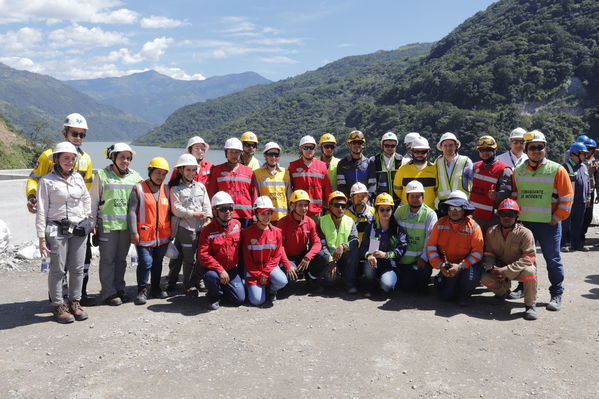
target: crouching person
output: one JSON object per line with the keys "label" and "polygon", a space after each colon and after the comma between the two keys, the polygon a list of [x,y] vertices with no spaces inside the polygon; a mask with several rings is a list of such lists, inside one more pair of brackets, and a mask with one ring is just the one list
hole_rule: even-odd
{"label": "crouching person", "polygon": [[465,194],[460,191],[454,191],[439,206],[440,212],[446,212],[447,216],[441,217],[433,228],[427,243],[427,252],[431,265],[440,271],[435,280],[439,295],[444,300],[457,300],[459,305],[466,306],[472,293],[480,281],[482,270],[480,263],[483,253],[483,237],[481,229],[475,221],[469,216],[474,211],[474,207],[469,203]]}
{"label": "crouching person", "polygon": [[398,260],[404,255],[407,245],[407,237],[405,232],[397,223],[393,217],[394,200],[389,193],[380,193],[375,200],[375,220],[366,226],[360,248],[360,259],[366,259],[362,262],[366,284],[365,296],[370,298],[376,280],[378,280],[382,290],[387,293],[393,290],[398,280],[397,272]]}
{"label": "crouching person", "polygon": [[492,227],[487,231],[485,239],[485,250],[483,264],[485,270],[480,281],[494,293],[501,304],[509,292],[511,281],[515,280],[523,283],[524,298],[526,308],[523,317],[527,320],[536,320],[538,316],[536,312],[537,276],[535,258],[536,250],[534,237],[531,231],[517,222],[520,211],[518,204],[510,199],[506,199],[499,205],[497,213],[499,219],[499,224]]}
{"label": "crouching person", "polygon": [[245,302],[245,291],[239,269],[239,247],[241,240],[241,225],[239,221],[233,218],[233,199],[227,192],[219,191],[213,196],[211,201],[213,220],[201,230],[199,239],[198,256],[198,262],[204,266],[207,270],[204,277],[210,309],[215,310],[219,308],[221,299],[224,299],[237,307]]}

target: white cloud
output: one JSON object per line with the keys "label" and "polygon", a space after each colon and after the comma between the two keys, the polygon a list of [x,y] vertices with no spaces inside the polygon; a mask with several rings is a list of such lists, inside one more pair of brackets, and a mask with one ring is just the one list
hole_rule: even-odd
{"label": "white cloud", "polygon": [[337,45],[337,48],[343,48],[352,47],[353,45],[349,43],[341,43]]}
{"label": "white cloud", "polygon": [[274,45],[279,45],[296,44],[300,45],[303,44],[303,40],[298,38],[263,38],[259,39],[255,39],[247,40],[247,43],[251,43],[265,45],[269,46]]}
{"label": "white cloud", "polygon": [[226,33],[234,33],[249,32],[253,31],[258,27],[254,23],[250,22],[246,17],[230,16],[221,18],[221,24],[228,26],[221,32]]}
{"label": "white cloud", "polygon": [[204,80],[207,78],[201,74],[194,74],[190,75],[186,73],[186,72],[179,68],[174,67],[172,68],[156,66],[153,69],[160,73],[175,79],[182,80]]}
{"label": "white cloud", "polygon": [[35,64],[30,58],[20,57],[0,57],[0,62],[5,64],[15,69],[22,70],[26,70],[32,72],[39,73],[43,73],[43,68],[39,65]]}
{"label": "white cloud", "polygon": [[22,52],[30,49],[43,39],[42,32],[36,29],[28,27],[24,27],[16,31],[9,31],[4,34],[0,35],[0,47],[2,47],[6,53],[13,54]]}
{"label": "white cloud", "polygon": [[122,2],[117,0],[36,0],[20,1],[10,0],[8,1],[0,1],[0,23],[13,23],[33,21],[42,21],[51,24],[61,21],[85,22],[115,24],[134,24],[140,16],[137,12],[124,8],[114,9],[122,5]]}
{"label": "white cloud", "polygon": [[161,16],[151,16],[149,17],[141,18],[140,25],[143,28],[151,29],[164,28],[173,28],[187,25],[191,25],[188,22],[169,18]]}
{"label": "white cloud", "polygon": [[263,57],[259,58],[260,61],[269,63],[288,64],[294,64],[299,62],[295,60],[285,56],[273,56],[271,57]]}
{"label": "white cloud", "polygon": [[93,47],[110,47],[116,45],[129,43],[129,39],[123,33],[103,31],[101,28],[95,27],[89,29],[79,25],[74,25],[67,28],[55,30],[49,33],[50,47],[57,48],[73,47],[87,50]]}
{"label": "white cloud", "polygon": [[145,43],[142,48],[138,53],[133,53],[127,48],[122,48],[118,50],[112,51],[106,57],[97,57],[96,59],[101,62],[121,62],[127,65],[135,64],[144,61],[158,61],[164,54],[169,45],[173,42],[173,38],[161,37]]}
{"label": "white cloud", "polygon": [[118,9],[118,10],[100,13],[91,15],[89,21],[93,23],[116,24],[132,24],[136,22],[139,16],[137,12],[127,9]]}

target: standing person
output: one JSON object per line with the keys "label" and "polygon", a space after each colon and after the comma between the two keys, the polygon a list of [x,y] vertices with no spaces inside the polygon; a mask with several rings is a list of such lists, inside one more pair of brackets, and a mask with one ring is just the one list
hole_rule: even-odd
{"label": "standing person", "polygon": [[374,207],[370,206],[368,202],[369,200],[369,194],[365,185],[357,181],[351,188],[350,192],[351,198],[351,205],[349,205],[345,211],[345,215],[349,216],[355,223],[358,234],[358,247],[362,241],[363,235],[366,227],[374,221],[375,213]]}
{"label": "standing person", "polygon": [[240,163],[240,159],[243,149],[241,141],[236,138],[230,138],[225,143],[224,150],[227,161],[222,164],[214,166],[212,172],[208,185],[208,192],[211,197],[218,191],[228,192],[233,199],[234,203],[233,217],[239,220],[243,228],[252,223],[252,205],[257,195],[254,176],[251,168]]}
{"label": "standing person", "polygon": [[450,132],[446,132],[441,137],[437,145],[437,149],[442,152],[442,156],[437,159],[435,163],[437,168],[438,188],[438,194],[439,204],[447,199],[451,193],[457,190],[463,192],[468,197],[470,192],[473,175],[473,165],[471,160],[466,156],[457,154],[461,144],[454,134]]}
{"label": "standing person", "polygon": [[503,200],[511,196],[512,169],[496,158],[497,143],[493,137],[487,135],[479,138],[476,146],[481,160],[474,164],[474,172],[470,202],[475,208],[475,210],[472,216],[481,228],[484,235],[490,226],[497,224],[498,220],[494,211]]}
{"label": "standing person", "polygon": [[381,149],[381,153],[374,156],[369,159],[369,167],[368,169],[369,181],[375,180],[376,184],[370,187],[373,191],[369,192],[373,199],[383,192],[388,193],[394,198],[394,203],[399,204],[399,199],[393,189],[393,183],[397,171],[402,164],[402,156],[396,152],[398,141],[397,136],[392,132],[387,132],[382,137],[380,143]]}
{"label": "standing person", "polygon": [[273,302],[276,298],[276,292],[288,283],[287,276],[279,266],[285,255],[282,240],[282,234],[280,229],[271,225],[270,221],[274,209],[272,202],[268,196],[261,196],[256,199],[254,206],[257,222],[242,231],[242,248],[246,275],[245,279],[248,292],[248,298],[250,303],[255,306],[259,306],[265,303],[268,290],[268,299]]}
{"label": "standing person", "polygon": [[197,175],[198,164],[194,156],[190,154],[183,154],[178,158],[175,168],[179,170],[175,179],[169,182],[170,194],[170,207],[172,215],[171,225],[175,238],[174,244],[181,256],[171,259],[169,263],[169,268],[167,292],[175,292],[181,268],[183,265],[183,287],[187,296],[197,296],[199,292],[201,275],[200,270],[201,265],[196,264],[196,254],[199,234],[204,226],[210,222],[212,213],[206,187],[201,183],[194,180]]}
{"label": "standing person", "polygon": [[432,266],[440,271],[434,279],[441,299],[448,301],[457,299],[459,305],[466,306],[471,295],[480,281],[482,270],[480,262],[483,256],[483,234],[476,222],[469,216],[474,210],[463,191],[453,191],[447,200],[440,204],[440,210],[448,216],[441,217],[432,229],[427,245],[427,255]]}
{"label": "standing person", "polygon": [[[562,233],[562,226],[561,221],[567,219],[570,213],[574,194],[567,171],[559,164],[546,158],[546,148],[547,142],[544,134],[540,131],[535,130],[525,134],[525,151],[529,159],[517,166],[513,175],[512,198],[516,199],[521,210],[520,219],[524,222],[524,226],[531,230],[535,238],[540,244],[543,255],[547,265],[548,276],[551,283],[549,290],[551,298],[547,306],[547,310],[560,311],[563,291],[564,269],[560,254],[560,245]],[[522,289],[520,285],[509,298],[518,298],[522,296]]]}
{"label": "standing person", "polygon": [[350,150],[350,154],[340,160],[337,169],[337,189],[345,194],[347,198],[350,194],[350,189],[355,182],[360,182],[368,187],[369,192],[373,192],[376,185],[376,178],[369,178],[368,171],[369,160],[363,153],[365,142],[364,134],[361,131],[355,130],[348,135],[347,144]]}
{"label": "standing person", "polygon": [[329,133],[325,133],[320,137],[319,143],[321,151],[321,155],[320,160],[324,162],[327,166],[328,170],[328,175],[330,182],[331,190],[337,190],[337,169],[340,158],[333,156],[336,145],[336,141],[335,136]]}
{"label": "standing person", "polygon": [[437,196],[437,187],[438,183],[437,176],[437,168],[435,164],[427,160],[430,148],[428,140],[422,136],[414,139],[411,145],[411,160],[399,168],[395,176],[393,183],[394,192],[399,199],[401,204],[407,205],[407,194],[404,189],[410,182],[415,180],[421,183],[424,188],[424,203],[430,208],[435,209],[435,203]]}
{"label": "standing person", "polygon": [[517,166],[524,162],[528,157],[524,152],[524,143],[525,145],[524,136],[526,130],[520,127],[515,128],[517,129],[512,130],[509,137],[509,149],[507,152],[500,154],[497,158],[504,163],[510,167],[514,170]]}
{"label": "standing person", "polygon": [[582,244],[585,245],[586,241],[586,234],[593,218],[593,205],[596,199],[595,190],[599,190],[599,176],[598,161],[595,152],[597,148],[596,140],[590,139],[584,142],[587,149],[587,155],[585,161],[588,170],[591,189],[591,195],[590,206],[586,207],[582,232]]}
{"label": "standing person", "polygon": [[169,295],[161,288],[160,283],[162,271],[162,262],[172,235],[170,216],[169,188],[163,183],[170,168],[166,159],[162,157],[155,157],[148,163],[148,179],[135,185],[130,195],[128,219],[131,232],[131,241],[136,247],[138,256],[137,277],[138,292],[135,301],[135,305],[142,305],[146,303],[148,295],[147,286],[151,275],[151,284],[150,295],[155,298],[164,299]]}
{"label": "standing person", "polygon": [[[85,242],[92,225],[87,218],[91,216],[90,196],[82,176],[74,171],[79,151],[70,142],[63,142],[56,145],[52,153],[53,169],[40,180],[36,192],[36,230],[39,241],[40,254],[44,258],[50,256],[50,268],[48,276],[48,287],[55,320],[60,323],[70,323],[76,320],[84,320],[89,317],[81,307],[80,303],[83,278],[83,263],[86,249]],[[62,279],[67,272],[69,281],[68,306],[64,303],[62,291]],[[84,227],[86,220],[88,228]]]}
{"label": "standing person", "polygon": [[589,175],[586,164],[584,163],[587,150],[586,146],[582,143],[577,142],[571,145],[569,149],[570,155],[569,159],[562,166],[567,170],[574,193],[573,201],[569,217],[562,221],[562,227],[563,231],[561,241],[561,252],[580,251],[588,251],[588,248],[584,247],[583,242],[584,215],[587,207],[591,207],[591,193],[592,193]]}
{"label": "standing person", "polygon": [[233,218],[233,199],[228,193],[220,191],[216,193],[211,200],[212,211],[214,216],[213,220],[203,228],[200,234],[198,250],[198,260],[207,270],[204,277],[207,290],[207,297],[209,304],[209,309],[214,310],[218,309],[223,298],[235,306],[243,304],[245,300],[245,291],[240,274],[239,259],[239,248],[241,241],[241,225],[239,221]]}
{"label": "standing person", "polygon": [[[86,120],[83,116],[78,113],[73,113],[66,116],[63,124],[63,128],[61,132],[64,137],[66,142],[73,144],[77,149],[78,158],[74,170],[78,172],[83,178],[88,190],[90,190],[92,183],[93,171],[92,162],[90,156],[82,150],[81,146],[83,143],[88,127]],[[30,174],[27,180],[26,185],[27,207],[30,213],[36,214],[36,194],[39,180],[53,169],[54,165],[52,154],[54,148],[49,148],[39,156],[35,167]],[[91,246],[89,239],[86,244],[86,252],[84,262],[84,276],[82,288],[81,304],[84,306],[93,306],[96,302],[94,298],[87,295],[88,272],[91,264]],[[66,287],[66,278],[63,283]]]}
{"label": "standing person", "polygon": [[241,137],[241,141],[243,145],[243,152],[241,158],[241,163],[249,167],[253,170],[260,168],[260,163],[255,155],[257,149],[258,141],[257,135],[250,131],[244,132]]}
{"label": "standing person", "polygon": [[404,142],[405,154],[402,159],[402,165],[404,165],[410,162],[412,158],[412,148],[413,150],[412,144],[414,140],[420,137],[421,137],[419,133],[415,132],[409,132],[404,138]]}
{"label": "standing person", "polygon": [[[187,153],[193,155],[197,161],[198,167],[196,175],[194,176],[194,180],[200,182],[206,186],[211,174],[214,164],[204,159],[209,149],[209,145],[199,136],[193,136],[188,141],[186,147]],[[178,168],[174,168],[169,182],[176,178],[178,174]]]}
{"label": "standing person", "polygon": [[359,254],[360,259],[364,259],[363,263],[363,271],[367,286],[365,296],[370,297],[374,288],[375,281],[378,280],[381,289],[386,293],[392,291],[397,283],[398,275],[398,260],[405,254],[408,243],[406,233],[393,217],[394,201],[389,193],[381,193],[376,198],[374,203],[376,218],[366,226],[364,237],[360,245]]}
{"label": "standing person", "polygon": [[416,291],[423,294],[427,291],[432,273],[432,268],[428,260],[426,244],[433,228],[437,221],[436,211],[424,204],[425,188],[419,181],[413,180],[405,186],[406,202],[395,210],[394,217],[397,222],[406,232],[408,243],[406,250],[399,260],[398,268],[400,277],[399,282],[400,289],[408,291]]}
{"label": "standing person", "polygon": [[116,143],[106,149],[106,157],[112,161],[111,165],[97,171],[92,185],[91,196],[92,222],[98,236],[100,258],[99,267],[102,300],[107,304],[113,306],[118,306],[127,301],[125,277],[127,262],[127,257],[130,247],[130,230],[127,218],[131,191],[136,184],[143,180],[137,172],[129,168],[134,152],[127,143]]}
{"label": "standing person", "polygon": [[275,225],[282,218],[288,213],[287,205],[288,199],[291,193],[291,187],[289,171],[279,165],[281,150],[280,146],[274,142],[268,142],[265,146],[263,151],[265,162],[262,167],[254,170],[254,177],[258,191],[258,195],[262,196],[266,195],[270,198],[274,206],[274,211],[270,222]]}
{"label": "standing person", "polygon": [[535,240],[531,231],[517,222],[520,211],[517,203],[511,199],[505,199],[498,208],[499,223],[488,230],[485,239],[485,250],[483,263],[484,271],[480,281],[495,294],[501,304],[508,293],[512,279],[523,282],[525,301],[525,311],[523,317],[527,320],[536,320],[538,316],[536,312],[537,279],[536,264],[535,260],[536,252]]}
{"label": "standing person", "polygon": [[299,147],[300,149],[300,158],[290,163],[288,169],[290,174],[292,190],[305,190],[309,195],[311,200],[308,215],[311,217],[316,217],[323,211],[323,204],[331,191],[331,185],[328,176],[328,172],[327,165],[323,162],[314,158],[316,146],[316,140],[311,136],[305,136],[300,139]]}

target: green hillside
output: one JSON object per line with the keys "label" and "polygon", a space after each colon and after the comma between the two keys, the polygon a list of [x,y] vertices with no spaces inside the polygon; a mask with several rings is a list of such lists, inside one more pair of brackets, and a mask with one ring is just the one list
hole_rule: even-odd
{"label": "green hillside", "polygon": [[18,169],[31,168],[35,161],[38,151],[33,143],[14,131],[17,130],[0,114],[0,169]]}

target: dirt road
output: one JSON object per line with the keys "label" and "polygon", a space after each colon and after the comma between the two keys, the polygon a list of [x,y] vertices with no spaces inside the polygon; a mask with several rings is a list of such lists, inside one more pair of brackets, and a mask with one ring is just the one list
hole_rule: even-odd
{"label": "dirt road", "polygon": [[[149,300],[147,306],[135,306],[131,302],[119,307],[100,306],[88,308],[89,320],[61,326],[52,320],[46,296],[46,276],[37,272],[37,263],[21,267],[21,271],[0,271],[0,316],[1,358],[0,398],[80,398],[143,397],[166,398],[222,397],[323,398],[339,397],[450,398],[597,398],[599,391],[598,366],[599,360],[599,251],[562,254],[567,268],[563,311],[547,312],[543,306],[548,299],[548,281],[544,263],[540,264],[539,320],[532,322],[521,319],[523,301],[510,301],[504,306],[493,306],[491,294],[480,288],[467,309],[440,302],[433,296],[415,296],[399,293],[388,300],[307,295],[300,283],[294,290],[294,294],[266,309],[221,307],[218,311],[206,312],[206,298],[175,297],[164,300]],[[91,292],[98,292],[97,258],[92,267]],[[135,279],[133,270],[128,270],[127,280],[133,295]],[[591,244],[599,243],[599,228],[593,228]]]}

